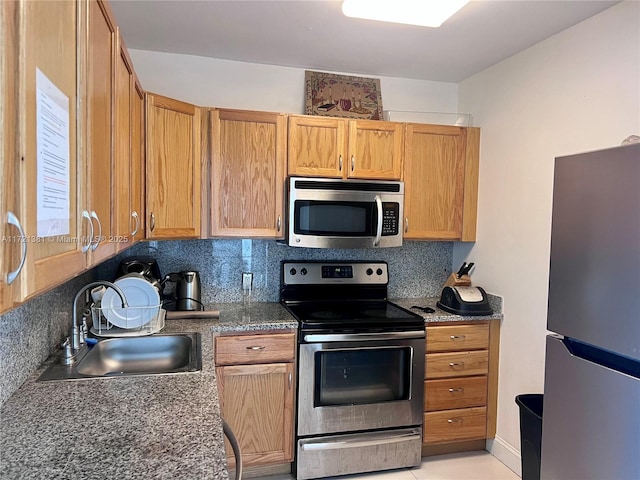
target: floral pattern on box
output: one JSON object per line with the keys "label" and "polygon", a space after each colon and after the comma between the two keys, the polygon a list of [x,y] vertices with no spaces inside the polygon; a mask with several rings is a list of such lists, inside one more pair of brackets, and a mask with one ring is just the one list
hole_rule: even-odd
{"label": "floral pattern on box", "polygon": [[311,71],[305,71],[306,115],[313,115],[361,119],[383,120],[380,84],[379,79],[341,75]]}

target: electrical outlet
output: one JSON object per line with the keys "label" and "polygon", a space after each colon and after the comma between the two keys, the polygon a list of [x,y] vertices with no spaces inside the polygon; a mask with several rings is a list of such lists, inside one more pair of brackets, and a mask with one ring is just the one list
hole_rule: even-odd
{"label": "electrical outlet", "polygon": [[249,291],[252,289],[253,277],[253,273],[249,272],[243,272],[242,275],[242,289],[245,291]]}

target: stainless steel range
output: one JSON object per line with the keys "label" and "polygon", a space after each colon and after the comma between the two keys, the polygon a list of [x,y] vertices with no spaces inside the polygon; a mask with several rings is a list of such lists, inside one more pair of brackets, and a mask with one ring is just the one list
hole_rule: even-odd
{"label": "stainless steel range", "polygon": [[299,321],[296,474],[298,480],[414,466],[420,465],[425,342],[423,318],[387,301],[388,267],[385,262],[293,262],[285,261],[282,272],[281,302]]}

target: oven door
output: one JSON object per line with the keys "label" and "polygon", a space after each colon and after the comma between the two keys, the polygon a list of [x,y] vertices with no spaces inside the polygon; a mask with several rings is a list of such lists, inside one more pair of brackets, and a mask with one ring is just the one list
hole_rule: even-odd
{"label": "oven door", "polygon": [[298,408],[298,436],[358,431],[396,427],[422,425],[425,340],[424,331],[363,334],[305,334],[300,345],[298,380],[299,391]]}

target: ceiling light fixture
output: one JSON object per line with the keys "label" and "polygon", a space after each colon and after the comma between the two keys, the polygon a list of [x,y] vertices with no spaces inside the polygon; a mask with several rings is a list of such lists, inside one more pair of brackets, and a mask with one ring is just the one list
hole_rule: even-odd
{"label": "ceiling light fixture", "polygon": [[468,3],[470,0],[344,0],[342,6],[342,13],[349,17],[429,27],[438,27]]}

